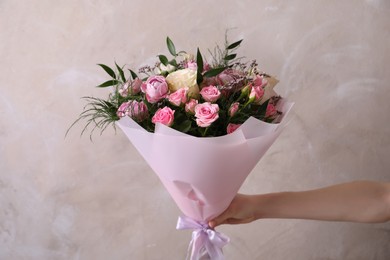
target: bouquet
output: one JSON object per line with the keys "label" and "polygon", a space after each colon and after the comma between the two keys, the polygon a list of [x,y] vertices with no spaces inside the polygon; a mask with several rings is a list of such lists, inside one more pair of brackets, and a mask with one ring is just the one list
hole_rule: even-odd
{"label": "bouquet", "polygon": [[230,43],[226,40],[223,48],[217,46],[209,52],[212,60],[207,61],[198,48],[195,56],[182,50],[178,52],[169,36],[166,41],[171,57],[159,54],[155,66],[142,66],[137,73],[130,69],[125,73],[125,68],[115,64],[115,69],[103,64],[98,64],[110,76],[109,80],[99,85],[99,89],[112,86],[113,90],[107,99],[85,97],[88,103],[74,124],[83,118],[88,121],[82,133],[92,124],[91,136],[95,129],[105,130],[110,124],[119,126],[155,172],[178,206],[184,214],[178,221],[177,229],[194,229],[188,256],[192,259],[198,259],[202,256],[207,256],[213,259],[223,259],[222,247],[230,240],[224,235],[208,227],[207,222],[221,213],[226,209],[250,172],[280,134],[282,127],[283,119],[293,104],[278,95],[273,89],[278,81],[273,77],[259,70],[256,61],[245,62],[235,52],[243,40]]}

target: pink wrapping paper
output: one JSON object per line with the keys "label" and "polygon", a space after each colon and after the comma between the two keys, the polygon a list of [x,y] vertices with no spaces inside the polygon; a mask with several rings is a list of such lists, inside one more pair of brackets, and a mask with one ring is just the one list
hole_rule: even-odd
{"label": "pink wrapping paper", "polygon": [[[222,213],[228,206],[251,171],[280,134],[285,123],[284,119],[279,124],[270,124],[251,117],[238,129],[234,133],[219,137],[211,137],[201,138],[188,135],[161,124],[157,124],[154,133],[149,133],[129,117],[124,117],[116,123],[123,131],[157,175],[180,209],[186,216],[199,222],[206,222]],[[283,119],[287,115],[293,104],[283,99],[280,103],[279,110],[283,112]]]}

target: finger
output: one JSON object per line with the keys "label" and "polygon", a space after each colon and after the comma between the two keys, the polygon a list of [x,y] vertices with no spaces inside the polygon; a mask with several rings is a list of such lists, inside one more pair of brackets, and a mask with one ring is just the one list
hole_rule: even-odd
{"label": "finger", "polygon": [[209,220],[209,225],[212,229],[213,228],[219,225],[224,224],[225,224],[226,220],[227,219],[231,216],[229,208],[225,211],[220,215],[214,219],[210,221]]}

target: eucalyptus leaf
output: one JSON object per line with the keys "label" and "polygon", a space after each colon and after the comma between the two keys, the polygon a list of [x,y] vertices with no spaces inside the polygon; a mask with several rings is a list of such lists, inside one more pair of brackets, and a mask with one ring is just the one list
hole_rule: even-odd
{"label": "eucalyptus leaf", "polygon": [[112,78],[116,79],[116,75],[114,71],[108,66],[103,64],[96,64],[102,67]]}
{"label": "eucalyptus leaf", "polygon": [[132,70],[130,68],[129,71],[133,80],[137,78],[138,78],[137,74]]}
{"label": "eucalyptus leaf", "polygon": [[169,37],[167,37],[166,42],[167,42],[167,46],[169,51],[173,56],[177,56],[175,46],[172,41]]}
{"label": "eucalyptus leaf", "polygon": [[126,82],[126,77],[125,79],[124,73],[121,67],[120,68],[116,62],[115,63],[115,64],[118,70],[120,76],[123,82]]}
{"label": "eucalyptus leaf", "polygon": [[226,48],[228,49],[233,49],[239,46],[243,40],[242,39],[238,41],[231,44]]}
{"label": "eucalyptus leaf", "polygon": [[107,81],[97,86],[98,87],[102,88],[115,85],[119,83],[119,81],[115,80],[110,80],[108,81]]}
{"label": "eucalyptus leaf", "polygon": [[166,56],[162,55],[158,55],[158,57],[160,61],[163,65],[167,66],[169,62]]}
{"label": "eucalyptus leaf", "polygon": [[206,72],[206,74],[205,72],[203,76],[206,77],[211,77],[215,76],[219,74],[227,68],[225,67],[222,67],[218,68],[212,69]]}
{"label": "eucalyptus leaf", "polygon": [[234,60],[232,59],[236,58],[237,54],[231,54],[226,56],[225,55],[224,60],[228,61],[226,60]]}

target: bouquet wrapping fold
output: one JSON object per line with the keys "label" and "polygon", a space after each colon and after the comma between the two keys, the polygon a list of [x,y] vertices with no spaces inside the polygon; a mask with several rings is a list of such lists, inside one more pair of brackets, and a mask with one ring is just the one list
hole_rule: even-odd
{"label": "bouquet wrapping fold", "polygon": [[[117,123],[132,143],[157,175],[173,199],[185,216],[202,225],[197,229],[203,229],[207,233],[207,221],[221,214],[228,206],[251,171],[280,134],[285,123],[284,119],[292,107],[292,103],[282,99],[278,106],[283,115],[281,122],[276,124],[267,123],[251,117],[235,131],[231,134],[218,137],[211,137],[201,138],[188,135],[161,124],[157,123],[154,133],[148,132],[129,117],[123,117]],[[207,250],[206,246],[209,241],[205,240],[203,244],[195,241],[193,234],[192,249],[192,259],[197,259],[198,255],[194,257],[194,251],[204,249],[210,254],[211,249]],[[223,259],[223,255],[217,254],[213,259]]]}

